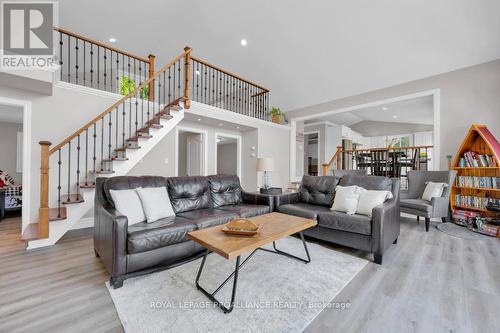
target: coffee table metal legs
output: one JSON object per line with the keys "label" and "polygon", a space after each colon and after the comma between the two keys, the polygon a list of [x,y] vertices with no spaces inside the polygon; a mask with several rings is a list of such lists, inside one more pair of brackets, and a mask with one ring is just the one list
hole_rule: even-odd
{"label": "coffee table metal legs", "polygon": [[299,235],[301,239],[306,253],[307,259],[304,259],[288,253],[277,249],[276,244],[274,241],[273,244],[274,251],[268,249],[260,248],[261,250],[272,253],[278,254],[295,259],[303,262],[307,264],[311,261],[310,255],[303,235],[300,231]]}
{"label": "coffee table metal legs", "polygon": [[[211,293],[200,286],[199,281],[208,255],[211,251],[207,250],[204,255],[197,274],[195,283],[198,290],[199,290],[212,301],[218,305],[222,309],[224,313],[229,313],[233,310],[236,292],[239,269],[244,266],[253,255],[259,250],[285,256],[301,261],[307,264],[311,261],[310,255],[302,231],[299,234],[304,246],[307,257],[307,260],[277,249],[275,242],[273,244],[274,251],[269,249],[259,248],[255,249],[247,258],[240,263],[240,255],[236,259],[235,270]],[[216,299],[215,296],[227,283],[234,276],[231,300],[227,308],[224,303]]]}

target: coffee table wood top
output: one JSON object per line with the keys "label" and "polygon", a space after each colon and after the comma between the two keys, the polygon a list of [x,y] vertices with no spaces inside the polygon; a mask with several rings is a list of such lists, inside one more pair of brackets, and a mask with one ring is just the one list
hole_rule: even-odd
{"label": "coffee table wood top", "polygon": [[255,235],[251,237],[227,235],[221,230],[223,225],[216,226],[200,230],[193,231],[188,233],[188,237],[209,250],[218,254],[227,259],[231,259],[256,249],[262,246],[272,242],[294,234],[317,225],[317,221],[309,219],[278,213],[271,213],[253,217],[248,219],[259,226],[259,232]]}

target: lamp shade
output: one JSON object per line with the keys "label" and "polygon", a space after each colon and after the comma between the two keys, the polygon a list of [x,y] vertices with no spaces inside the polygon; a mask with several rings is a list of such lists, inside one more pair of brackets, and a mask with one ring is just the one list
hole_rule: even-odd
{"label": "lamp shade", "polygon": [[264,158],[258,158],[257,161],[257,165],[256,167],[257,171],[273,171],[274,169],[274,160],[271,158],[266,157]]}

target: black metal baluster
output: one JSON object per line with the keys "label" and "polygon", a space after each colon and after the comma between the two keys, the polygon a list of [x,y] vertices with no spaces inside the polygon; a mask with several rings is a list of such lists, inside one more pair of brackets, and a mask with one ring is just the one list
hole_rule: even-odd
{"label": "black metal baluster", "polygon": [[168,85],[168,104],[170,104],[171,100],[171,85],[172,87],[171,82],[171,67],[169,67],[168,82],[169,82]]}
{"label": "black metal baluster", "polygon": [[61,167],[62,163],[61,158],[61,149],[59,149],[58,152],[58,187],[57,185],[58,193],[58,218],[61,218],[61,188],[62,190],[61,181]]}
{"label": "black metal baluster", "polygon": [[125,124],[126,122],[125,117],[126,119],[125,103],[123,103],[122,106],[122,144],[124,148],[125,146]]}
{"label": "black metal baluster", "polygon": [[208,66],[204,65],[204,103],[207,104],[207,67]]}
{"label": "black metal baluster", "polygon": [[63,35],[61,31],[59,34],[60,39],[59,44],[59,54],[60,60],[59,58],[60,70],[60,80],[63,80]]}
{"label": "black metal baluster", "polygon": [[101,171],[104,171],[103,167],[104,153],[104,119],[104,115],[101,119],[101,143],[100,141],[101,149],[101,167]]}
{"label": "black metal baluster", "polygon": [[[115,119],[116,117],[116,121],[115,128],[116,126],[115,141],[115,147],[118,147],[118,141],[119,133],[118,135],[119,129],[119,106],[117,106],[116,109],[116,114]],[[116,154],[115,152],[114,157],[117,157],[117,153]]]}
{"label": "black metal baluster", "polygon": [[68,174],[67,193],[67,200],[65,201],[69,202],[71,201],[70,198],[70,193],[71,175],[71,141],[69,141],[68,144]]}
{"label": "black metal baluster", "polygon": [[110,50],[110,91],[113,92],[113,60],[113,52],[114,51]]}
{"label": "black metal baluster", "polygon": [[85,186],[88,186],[88,127],[85,131]]}
{"label": "black metal baluster", "polygon": [[76,185],[77,183],[76,190],[77,198],[79,198],[80,192],[80,148],[81,150],[80,143],[80,135],[78,135],[77,140],[77,180]]}
{"label": "black metal baluster", "polygon": [[70,39],[71,41],[69,34],[68,37],[68,50],[67,48],[68,54],[68,59],[67,57],[68,63],[68,71],[67,76],[68,80],[67,82],[71,83],[71,76],[70,71],[71,73],[71,68],[70,64],[71,56]]}
{"label": "black metal baluster", "polygon": [[76,38],[75,51],[75,66],[76,74],[75,72],[76,78],[76,84],[79,84],[79,72],[78,74],[79,66],[79,57],[78,59],[79,53],[78,38]]}
{"label": "black metal baluster", "polygon": [[178,71],[178,97],[179,97],[183,96],[181,94],[181,79],[182,75],[181,70],[182,65],[181,60],[179,60]]}
{"label": "black metal baluster", "polygon": [[215,101],[215,71],[212,67],[212,82],[211,99],[211,105],[214,105]]}
{"label": "black metal baluster", "polygon": [[93,87],[93,71],[94,73],[93,66],[93,53],[94,55],[93,48],[93,44],[91,44],[90,59],[91,57],[91,67],[90,71],[91,77],[91,87]]}
{"label": "black metal baluster", "polygon": [[103,72],[104,90],[107,91],[107,52],[106,48],[103,48],[104,55],[103,58],[103,62],[104,68]]}
{"label": "black metal baluster", "polygon": [[[111,160],[111,151],[112,143],[111,145],[112,131],[112,114],[110,111],[109,115],[108,132],[108,160]],[[111,164],[112,163],[108,163],[109,167]]]}
{"label": "black metal baluster", "polygon": [[96,172],[96,136],[97,138],[96,129],[96,123],[94,123],[93,126],[93,169],[94,175]]}
{"label": "black metal baluster", "polygon": [[100,89],[100,56],[100,47],[101,46],[97,45],[97,89]]}
{"label": "black metal baluster", "polygon": [[117,66],[116,73],[116,85],[117,93],[120,93],[120,88],[119,71],[119,55],[117,52],[116,57],[116,68]]}
{"label": "black metal baluster", "polygon": [[86,86],[86,42],[84,39],[83,44],[83,85]]}

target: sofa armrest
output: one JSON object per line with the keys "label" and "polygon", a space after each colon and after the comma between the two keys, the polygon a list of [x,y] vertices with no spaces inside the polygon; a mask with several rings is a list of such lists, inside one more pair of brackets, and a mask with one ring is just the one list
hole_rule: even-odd
{"label": "sofa armrest", "polygon": [[269,206],[270,208],[270,212],[273,212],[274,208],[274,200],[272,196],[263,194],[253,193],[243,191],[241,192],[242,198],[242,202],[247,204],[264,205]]}
{"label": "sofa armrest", "polygon": [[127,250],[127,239],[128,221],[127,217],[122,215],[114,208],[99,205],[95,207],[94,246],[96,252],[112,277],[120,276],[127,272],[126,260]]}
{"label": "sofa armrest", "polygon": [[448,197],[434,197],[432,198],[431,199],[431,204],[433,208],[433,212],[432,217],[436,218],[441,217],[447,217],[449,212],[449,206],[450,202]]}
{"label": "sofa armrest", "polygon": [[382,255],[387,248],[398,238],[400,231],[400,209],[399,198],[394,198],[372,209],[372,235],[373,241],[372,248],[372,252],[377,254]]}
{"label": "sofa armrest", "polygon": [[277,210],[280,206],[288,204],[293,204],[299,202],[300,197],[298,192],[293,192],[295,193],[288,193],[275,196],[275,207]]}

